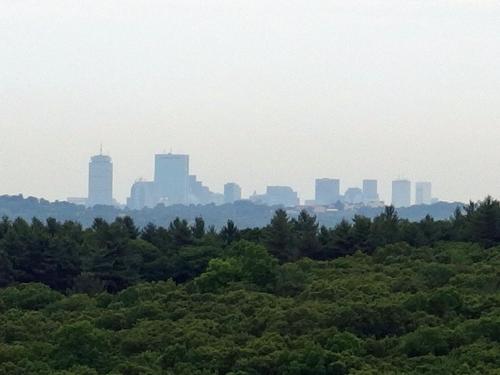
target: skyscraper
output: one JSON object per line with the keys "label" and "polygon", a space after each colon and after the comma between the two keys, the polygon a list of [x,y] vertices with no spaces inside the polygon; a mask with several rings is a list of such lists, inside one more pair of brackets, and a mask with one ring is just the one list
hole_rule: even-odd
{"label": "skyscraper", "polygon": [[417,182],[416,184],[416,188],[415,203],[418,205],[427,204],[431,204],[432,202],[432,184],[429,182]]}
{"label": "skyscraper", "polygon": [[316,204],[321,205],[327,205],[336,203],[340,198],[340,180],[327,178],[323,178],[321,179],[316,179],[315,184],[315,200]]}
{"label": "skyscraper", "polygon": [[88,201],[87,202],[88,206],[92,207],[96,205],[113,205],[113,165],[110,157],[101,153],[100,155],[92,156],[89,165]]}
{"label": "skyscraper", "polygon": [[264,202],[269,205],[282,205],[286,207],[293,207],[298,206],[300,202],[298,197],[298,193],[294,191],[291,187],[287,186],[267,186],[266,193],[264,196]]}
{"label": "skyscraper", "polygon": [[189,175],[189,204],[202,204],[202,205],[214,203],[215,204],[224,204],[224,195],[210,191],[209,187],[205,186],[202,181],[198,180],[196,175]]}
{"label": "skyscraper", "polygon": [[403,207],[407,207],[411,206],[411,182],[407,180],[396,180],[392,182],[392,205],[397,208]]}
{"label": "skyscraper", "polygon": [[226,183],[224,186],[224,202],[227,203],[233,203],[236,201],[241,200],[241,188],[238,184],[234,183]]}
{"label": "skyscraper", "polygon": [[379,200],[378,189],[378,180],[366,179],[364,180],[363,181],[363,199],[365,204],[372,202],[378,202]]}
{"label": "skyscraper", "polygon": [[127,207],[131,209],[135,209],[139,210],[146,207],[150,208],[154,208],[158,204],[159,200],[155,183],[151,181],[145,181],[139,180],[134,183],[131,189],[130,197],[127,201]]}
{"label": "skyscraper", "polygon": [[167,204],[188,204],[189,186],[189,155],[184,155],[168,153],[169,154],[159,154],[155,155],[155,172],[154,179],[160,199],[166,199]]}

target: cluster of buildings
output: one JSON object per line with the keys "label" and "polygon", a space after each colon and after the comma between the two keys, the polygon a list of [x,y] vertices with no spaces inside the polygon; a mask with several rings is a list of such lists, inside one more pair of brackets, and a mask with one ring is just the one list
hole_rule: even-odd
{"label": "cluster of buildings", "polygon": [[[212,203],[216,204],[231,203],[241,199],[241,189],[237,183],[227,183],[224,187],[224,194],[213,192],[193,175],[189,174],[189,155],[168,153],[155,155],[154,179],[150,181],[139,179],[132,185],[130,195],[126,204],[129,209],[153,208],[159,204],[169,205],[208,204]],[[113,166],[111,157],[101,154],[91,157],[89,165],[88,198],[68,198],[68,202],[85,205],[91,207],[98,205],[116,206],[120,204],[113,199]]]}
{"label": "cluster of buildings", "polygon": [[[392,182],[392,204],[396,207],[409,207],[412,203],[411,199],[412,193],[412,185],[411,181],[405,180],[397,180]],[[438,200],[432,197],[432,186],[431,182],[417,182],[415,185],[415,205],[431,204],[436,203]]]}
{"label": "cluster of buildings", "polygon": [[[238,184],[231,182],[225,184],[223,193],[213,192],[199,180],[196,175],[191,175],[189,169],[189,155],[167,153],[155,155],[154,168],[154,177],[152,181],[142,180],[137,180],[131,188],[130,196],[127,200],[126,206],[131,209],[153,208],[159,204],[169,205],[212,204],[233,203],[242,199],[242,190]],[[315,181],[315,200],[304,201],[306,206],[321,207],[332,209],[348,209],[365,206],[372,207],[379,207],[385,204],[379,198],[377,180],[369,179],[363,180],[362,187],[350,187],[341,195],[340,188],[340,180],[331,178],[320,178]],[[88,198],[67,198],[70,202],[84,205],[91,207],[98,205],[119,205],[113,198],[113,164],[110,156],[103,155],[102,150],[99,155],[92,156],[89,165]],[[297,192],[288,186],[268,186],[264,194],[255,193],[248,198],[252,202],[269,205],[281,205],[287,207],[300,207],[300,200]],[[397,180],[392,182],[392,204],[396,207],[409,207],[412,203],[412,183],[407,180]],[[431,204],[438,200],[432,198],[432,186],[430,182],[417,182],[415,186],[415,204]]]}
{"label": "cluster of buildings", "polygon": [[378,187],[378,180],[363,180],[362,188],[356,187],[349,187],[342,196],[340,192],[340,179],[322,178],[315,181],[315,200],[305,202],[310,205],[327,206],[334,205],[338,203],[346,204],[352,206],[358,205],[373,206],[379,206],[384,203],[379,200]]}
{"label": "cluster of buildings", "polygon": [[[379,207],[385,204],[380,198],[378,192],[378,181],[373,179],[365,179],[362,183],[362,187],[349,187],[342,196],[340,193],[340,179],[321,178],[316,180],[315,189],[315,200],[311,201],[306,201],[306,205],[313,206],[321,206],[325,207],[340,206],[344,208],[355,208],[363,206],[368,207]],[[412,206],[412,182],[407,180],[396,180],[392,182],[392,197],[391,204],[397,208]],[[414,204],[419,205],[432,204],[437,202],[437,199],[432,197],[432,184],[429,182],[417,182],[415,185],[415,195]]]}

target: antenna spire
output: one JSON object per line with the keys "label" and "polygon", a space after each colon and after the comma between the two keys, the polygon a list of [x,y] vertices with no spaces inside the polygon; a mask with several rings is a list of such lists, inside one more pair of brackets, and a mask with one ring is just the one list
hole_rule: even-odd
{"label": "antenna spire", "polygon": [[100,146],[100,154],[102,157],[103,153],[103,145],[101,141]]}

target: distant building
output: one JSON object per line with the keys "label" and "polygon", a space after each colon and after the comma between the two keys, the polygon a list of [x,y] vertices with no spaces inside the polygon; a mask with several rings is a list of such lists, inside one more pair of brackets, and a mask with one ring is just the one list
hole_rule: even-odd
{"label": "distant building", "polygon": [[364,180],[363,181],[363,202],[367,205],[378,203],[380,200],[378,193],[378,181],[373,179],[366,179]]}
{"label": "distant building", "polygon": [[268,186],[266,190],[266,200],[268,205],[282,205],[286,207],[293,207],[298,206],[300,202],[299,203],[298,193],[294,191],[291,187],[285,186]]}
{"label": "distant building", "polygon": [[188,204],[189,188],[189,155],[184,155],[168,153],[169,154],[159,154],[155,155],[155,170],[154,181],[157,187],[159,196],[161,200],[167,202],[168,205],[179,204]]}
{"label": "distant building", "polygon": [[429,182],[417,182],[416,185],[415,200],[415,204],[420,205],[426,204],[424,205],[432,204],[432,184]]}
{"label": "distant building", "polygon": [[212,191],[200,181],[198,180],[196,175],[189,175],[189,204],[202,204],[202,205],[214,203],[215,204],[221,204],[224,202],[224,198],[222,194],[212,192]]}
{"label": "distant building", "polygon": [[159,202],[159,198],[156,184],[151,181],[137,181],[132,185],[131,191],[130,198],[127,199],[127,208],[139,210],[146,207],[150,208],[154,208]]}
{"label": "distant building", "polygon": [[396,208],[407,207],[411,206],[411,182],[407,180],[396,180],[392,182],[392,205]]}
{"label": "distant building", "polygon": [[266,194],[257,194],[257,193],[255,190],[252,195],[249,198],[250,201],[256,204],[266,204],[267,206],[266,198]]}
{"label": "distant building", "polygon": [[287,207],[295,207],[299,205],[299,200],[297,192],[293,191],[292,187],[284,186],[268,186],[265,194],[257,195],[255,192],[250,198],[250,200],[256,203],[260,203],[272,206],[275,205],[281,205]]}
{"label": "distant building", "polygon": [[198,180],[196,175],[189,175],[189,196],[188,198],[189,204],[207,204],[211,202],[211,194],[210,189],[206,186],[204,186],[202,182]]}
{"label": "distant building", "polygon": [[348,189],[347,189],[344,195],[344,202],[350,204],[359,204],[363,203],[363,191],[359,188],[350,188]]}
{"label": "distant building", "polygon": [[111,158],[108,156],[100,154],[101,155],[92,156],[89,165],[88,197],[87,204],[91,207],[98,205],[108,205],[110,206],[114,204],[113,199],[113,166]]}
{"label": "distant building", "polygon": [[315,200],[317,205],[330,205],[336,203],[340,198],[340,180],[336,179],[324,178],[316,179],[315,184]]}
{"label": "distant building", "polygon": [[234,183],[226,183],[224,186],[224,203],[233,203],[237,201],[241,200],[241,188],[238,184]]}
{"label": "distant building", "polygon": [[86,206],[88,201],[88,198],[80,197],[68,197],[66,202],[77,205],[82,205]]}

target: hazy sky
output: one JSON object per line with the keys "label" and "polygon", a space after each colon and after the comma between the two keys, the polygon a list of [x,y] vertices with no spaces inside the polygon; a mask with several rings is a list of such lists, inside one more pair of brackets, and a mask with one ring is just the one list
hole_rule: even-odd
{"label": "hazy sky", "polygon": [[432,180],[436,196],[452,200],[478,199],[490,194],[500,197],[500,1],[478,0],[330,0],[150,0],[59,0],[0,0],[0,195],[21,193],[54,199],[87,195],[88,157],[98,151],[101,141],[115,163],[115,196],[123,201],[137,177],[152,178],[154,153],[166,150],[191,154],[191,171],[217,192],[228,179],[242,184],[244,195],[263,191],[268,184],[289,184],[298,190],[302,198],[313,197],[315,177],[341,177],[343,189],[361,183],[362,178],[378,178],[383,199],[389,198],[391,179],[401,176],[414,180]]}

